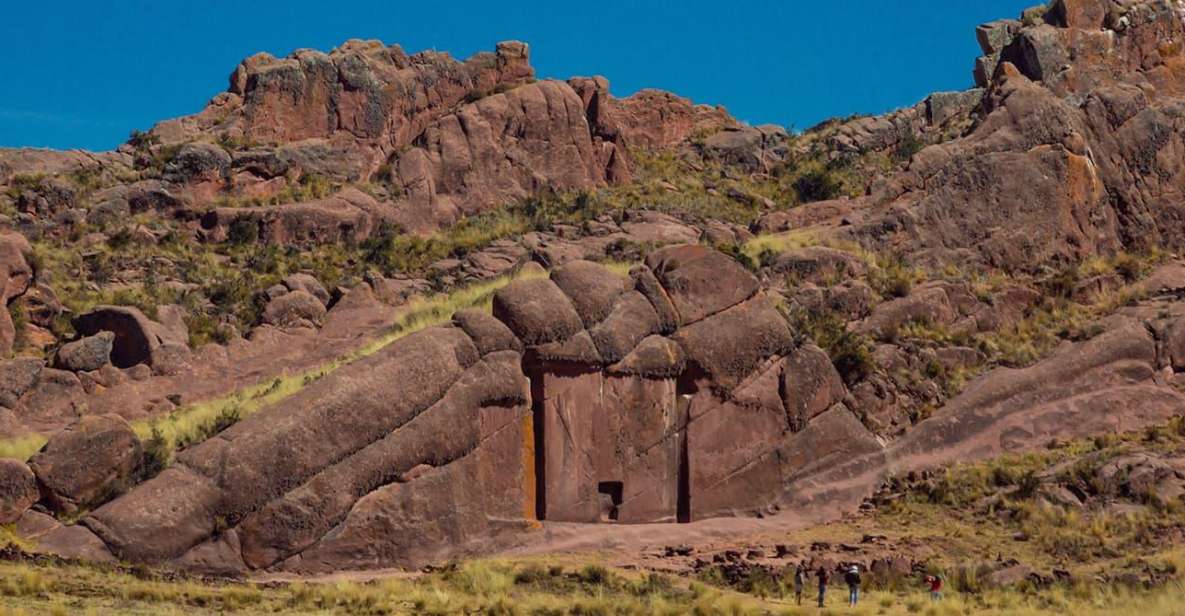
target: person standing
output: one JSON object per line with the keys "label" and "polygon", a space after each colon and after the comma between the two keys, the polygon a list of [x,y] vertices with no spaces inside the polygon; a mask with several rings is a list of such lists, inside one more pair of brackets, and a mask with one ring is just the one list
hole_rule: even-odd
{"label": "person standing", "polygon": [[932,601],[937,601],[941,599],[941,594],[943,582],[940,576],[934,575],[929,575],[924,579],[929,585],[930,595]]}
{"label": "person standing", "polygon": [[849,589],[849,607],[855,607],[858,601],[861,581],[858,566],[852,565],[845,574],[845,580]]}
{"label": "person standing", "polygon": [[824,607],[826,587],[829,580],[829,574],[823,566],[819,566],[816,572],[816,575],[818,583],[818,607]]}
{"label": "person standing", "polygon": [[804,564],[799,563],[796,567],[793,580],[795,597],[797,605],[801,606],[805,583],[805,579],[807,574]]}

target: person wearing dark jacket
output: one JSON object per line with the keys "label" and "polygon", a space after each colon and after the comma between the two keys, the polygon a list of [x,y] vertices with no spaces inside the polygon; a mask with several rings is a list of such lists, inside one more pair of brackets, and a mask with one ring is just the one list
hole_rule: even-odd
{"label": "person wearing dark jacket", "polygon": [[849,589],[849,606],[854,607],[858,603],[861,580],[858,567],[853,564],[845,574],[845,580]]}
{"label": "person wearing dark jacket", "polygon": [[816,570],[816,575],[818,582],[818,607],[824,607],[826,587],[829,580],[829,573],[821,566]]}
{"label": "person wearing dark jacket", "polygon": [[796,602],[797,606],[802,604],[802,599],[806,578],[808,577],[808,573],[804,564],[800,563],[796,567],[793,580]]}

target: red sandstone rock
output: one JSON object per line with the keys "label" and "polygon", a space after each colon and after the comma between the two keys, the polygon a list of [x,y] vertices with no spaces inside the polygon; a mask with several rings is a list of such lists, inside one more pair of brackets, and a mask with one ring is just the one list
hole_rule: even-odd
{"label": "red sandstone rock", "polygon": [[128,489],[131,477],[141,463],[141,443],[126,421],[116,416],[85,416],[77,424],[51,438],[44,448],[30,459],[30,466],[41,489],[43,502],[57,512],[69,513],[99,505]]}
{"label": "red sandstone rock", "polygon": [[758,291],[758,284],[755,278],[735,261],[721,253],[702,246],[676,246],[656,251],[647,257],[646,264],[658,279],[677,310],[680,324],[686,326],[738,304],[752,297]]}
{"label": "red sandstone rock", "polygon": [[552,280],[529,280],[518,282],[499,290],[493,298],[493,315],[507,325],[523,343],[532,344],[552,342],[565,339],[583,330],[583,323],[573,304]]}
{"label": "red sandstone rock", "polygon": [[11,524],[17,522],[22,516],[39,498],[38,488],[33,474],[25,464],[17,460],[5,459],[0,459],[0,524]]}
{"label": "red sandstone rock", "polygon": [[164,355],[169,352],[164,346],[187,347],[187,332],[172,329],[149,319],[138,308],[127,306],[100,306],[87,313],[76,317],[73,324],[78,333],[85,336],[92,336],[104,331],[111,332],[115,335],[110,356],[111,361],[116,367],[127,368],[142,363],[155,364],[165,359]]}

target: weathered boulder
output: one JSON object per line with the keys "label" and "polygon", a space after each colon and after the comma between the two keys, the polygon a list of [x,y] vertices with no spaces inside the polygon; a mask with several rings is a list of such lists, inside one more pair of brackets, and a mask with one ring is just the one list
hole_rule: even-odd
{"label": "weathered boulder", "polygon": [[618,300],[608,315],[589,332],[602,360],[606,363],[613,363],[623,358],[645,338],[660,331],[659,319],[652,306],[644,296],[635,290],[618,296]]}
{"label": "weathered boulder", "polygon": [[1026,76],[1036,81],[1050,79],[1067,67],[1070,60],[1069,52],[1065,47],[1059,31],[1053,26],[1043,25],[1035,28],[1024,29],[1009,47],[1004,50],[1001,60],[1012,63]]}
{"label": "weathered boulder", "polygon": [[1015,297],[1007,290],[999,294],[998,306],[989,306],[979,301],[965,285],[934,281],[915,287],[904,297],[897,298],[877,305],[868,316],[855,327],[856,331],[874,337],[891,338],[904,326],[911,324],[930,326],[949,326],[953,329],[974,332],[984,329],[998,327],[1025,308],[1024,299],[1017,293]]}
{"label": "weathered boulder", "polygon": [[[0,233],[0,299],[5,307],[14,299],[25,293],[31,282],[34,272],[25,257],[32,250],[27,240],[18,233]],[[11,353],[16,337],[16,331],[9,310],[0,310],[0,354]]]}
{"label": "weathered boulder", "polygon": [[655,245],[664,245],[694,243],[699,240],[701,233],[699,229],[685,223],[670,215],[659,212],[642,210],[634,212],[627,212],[621,226],[622,231],[627,239],[636,243]]}
{"label": "weathered boulder", "polygon": [[1014,34],[1021,29],[1021,24],[1018,20],[1004,19],[982,24],[976,28],[976,37],[982,52],[986,55],[998,54],[1011,42]]}
{"label": "weathered boulder", "polygon": [[4,406],[13,407],[17,405],[16,401],[36,384],[39,376],[45,365],[44,360],[32,358],[18,358],[0,362],[0,402]]}
{"label": "weathered boulder", "polygon": [[219,493],[214,483],[183,466],[172,466],[145,483],[138,486],[129,495],[105,504],[83,519],[82,523],[108,544],[119,558],[141,562],[159,562],[176,557],[207,538],[215,531],[216,519],[220,514]]}
{"label": "weathered boulder", "polygon": [[282,327],[315,327],[320,325],[325,319],[327,312],[324,304],[315,296],[305,290],[295,290],[275,298],[268,302],[261,316],[261,321],[266,324]]}
{"label": "weathered boulder", "polygon": [[41,451],[31,458],[29,465],[36,477],[45,504],[57,512],[70,513],[100,505],[125,491],[129,487],[131,478],[141,463],[142,450],[140,441],[126,421],[115,415],[85,416],[75,424],[53,436]]}
{"label": "weathered boulder", "polygon": [[1165,329],[1162,335],[1163,339],[1163,347],[1170,363],[1175,371],[1180,372],[1185,372],[1185,319],[1179,318],[1170,323]]}
{"label": "weathered boulder", "polygon": [[738,304],[754,296],[759,287],[758,280],[738,263],[724,254],[697,244],[664,248],[649,254],[645,264],[652,270],[676,309],[680,325],[687,326]]}
{"label": "weathered boulder", "polygon": [[650,267],[639,266],[630,270],[630,275],[634,282],[635,289],[643,295],[650,303],[658,318],[658,325],[660,333],[667,334],[673,333],[679,325],[679,316],[673,303]]}
{"label": "weathered boulder", "polygon": [[116,335],[109,331],[101,331],[94,335],[84,337],[64,345],[56,352],[54,359],[55,367],[76,372],[97,370],[107,364],[110,360]]}
{"label": "weathered boulder", "polygon": [[34,475],[27,465],[19,460],[7,459],[0,459],[0,524],[11,524],[17,522],[21,517],[39,498],[39,493]]}
{"label": "weathered boulder", "polygon": [[34,549],[35,553],[46,554],[69,559],[76,559],[94,563],[112,563],[116,560],[102,540],[86,527],[82,525],[60,525],[38,537]]}
{"label": "weathered boulder", "polygon": [[931,125],[940,126],[955,118],[966,118],[979,103],[984,93],[983,88],[976,88],[965,91],[949,92],[936,92],[927,97],[924,102],[926,107],[927,119]]}
{"label": "weathered boulder", "polygon": [[518,281],[496,291],[493,300],[493,316],[508,326],[515,335],[526,344],[531,345],[552,342],[565,339],[581,331],[584,327],[583,322],[568,296],[551,280],[538,279]]}
{"label": "weathered boulder", "polygon": [[216,145],[207,143],[190,143],[181,147],[173,158],[165,164],[164,175],[166,180],[179,183],[188,183],[202,181],[220,181],[227,172],[231,163],[231,157],[224,149]]}
{"label": "weathered boulder", "polygon": [[997,67],[1002,52],[1013,40],[1022,27],[1021,21],[1016,20],[998,20],[977,26],[976,34],[983,56],[977,58],[973,73],[976,86],[985,87],[989,85]]}
{"label": "weathered boulder", "polygon": [[605,319],[609,314],[618,298],[626,290],[626,280],[600,265],[586,261],[576,260],[554,269],[550,278],[569,299],[581,318],[586,328],[590,328]]}
{"label": "weathered boulder", "polygon": [[639,376],[654,378],[671,378],[682,374],[685,368],[686,357],[681,347],[675,342],[665,337],[654,335],[643,339],[624,359],[608,367],[608,372],[612,374]]}
{"label": "weathered boulder", "polygon": [[730,127],[714,133],[705,138],[702,146],[704,153],[707,157],[740,166],[750,172],[766,172],[775,164],[785,159],[789,152],[789,135],[783,127],[774,125],[762,125],[757,127],[745,126]]}
{"label": "weathered boulder", "polygon": [[330,293],[325,288],[314,276],[306,273],[296,273],[288,276],[283,279],[283,284],[289,291],[303,291],[315,296],[323,305],[328,305],[331,299]]}
{"label": "weathered boulder", "polygon": [[688,359],[709,375],[716,386],[728,389],[738,384],[768,358],[785,354],[793,347],[793,338],[785,321],[763,296],[759,295],[752,299],[682,328],[671,337],[683,347]]}
{"label": "weathered boulder", "polygon": [[529,348],[530,354],[534,357],[545,362],[553,362],[570,363],[593,367],[598,366],[604,362],[597,347],[588,331],[581,331],[575,335],[565,339],[533,346]]}
{"label": "weathered boulder", "polygon": [[493,352],[510,350],[522,352],[523,346],[521,342],[505,324],[488,313],[477,309],[465,309],[457,312],[453,315],[453,323],[462,329],[471,338],[481,354],[485,355]]}
{"label": "weathered boulder", "polygon": [[801,430],[814,418],[842,400],[846,392],[846,387],[827,354],[821,349],[813,345],[808,345],[795,350],[788,358],[782,373],[779,385],[789,424],[793,430]]}
{"label": "weathered boulder", "polygon": [[643,89],[628,97],[620,99],[609,98],[604,106],[604,117],[599,123],[619,133],[625,145],[629,147],[656,148],[669,147],[684,141],[694,134],[710,134],[729,127],[734,127],[738,124],[723,108],[704,105],[696,105],[687,99],[668,92],[650,89]]}
{"label": "weathered boulder", "polygon": [[202,215],[201,226],[205,237],[211,240],[245,244],[257,242],[280,245],[315,245],[342,242],[360,242],[368,238],[382,219],[392,213],[367,194],[353,188],[348,188],[326,198],[311,201],[260,207],[233,207],[215,208]]}
{"label": "weathered boulder", "polygon": [[861,276],[867,269],[863,261],[852,253],[821,246],[811,246],[786,251],[778,255],[770,265],[771,271],[790,276],[800,282],[812,282],[817,283],[829,281],[833,282],[848,278]]}

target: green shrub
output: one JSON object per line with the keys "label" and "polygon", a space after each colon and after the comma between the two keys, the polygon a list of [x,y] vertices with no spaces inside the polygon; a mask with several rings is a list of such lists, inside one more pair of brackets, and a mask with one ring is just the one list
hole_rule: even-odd
{"label": "green shrub", "polygon": [[882,298],[887,299],[898,298],[907,296],[915,284],[925,278],[924,272],[909,266],[899,254],[889,256],[879,256],[876,260],[876,267],[870,269],[868,276],[868,283]]}
{"label": "green shrub", "polygon": [[843,181],[828,168],[809,171],[801,176],[793,183],[793,187],[801,203],[807,203],[837,198],[843,194],[844,188]]}
{"label": "green shrub", "polygon": [[875,366],[872,356],[872,343],[866,336],[848,330],[845,321],[834,313],[811,311],[795,306],[785,310],[784,314],[800,342],[812,342],[828,353],[837,371],[849,386],[867,378]]}
{"label": "green shrub", "polygon": [[167,441],[159,428],[154,425],[151,429],[151,436],[143,442],[143,457],[136,479],[136,483],[140,483],[154,477],[167,468],[171,461],[173,448]]}
{"label": "green shrub", "polygon": [[152,146],[159,144],[160,140],[156,134],[149,131],[142,131],[137,129],[133,129],[130,134],[127,143],[132,146],[135,150],[140,151],[146,150]]}
{"label": "green shrub", "polygon": [[259,226],[257,222],[251,218],[243,217],[234,220],[229,226],[227,232],[227,241],[233,245],[246,245],[255,244],[259,238]]}
{"label": "green shrub", "polygon": [[890,157],[896,162],[900,163],[908,161],[925,147],[925,143],[921,140],[911,131],[907,131],[899,140]]}

